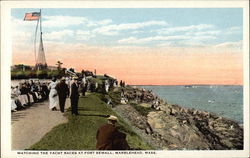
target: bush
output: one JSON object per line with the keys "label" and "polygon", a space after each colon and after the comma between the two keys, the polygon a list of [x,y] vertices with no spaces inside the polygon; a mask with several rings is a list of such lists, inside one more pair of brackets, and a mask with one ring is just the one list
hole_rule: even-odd
{"label": "bush", "polygon": [[27,74],[28,78],[36,78],[37,77],[35,72],[33,71],[29,71]]}
{"label": "bush", "polygon": [[39,70],[36,72],[37,78],[42,79],[46,79],[48,76],[47,72],[43,70]]}
{"label": "bush", "polygon": [[58,77],[60,74],[58,70],[34,70],[26,71],[18,70],[14,70],[16,71],[11,71],[11,79],[23,79],[34,78],[45,79],[49,79],[53,77]]}
{"label": "bush", "polygon": [[17,79],[26,79],[28,77],[24,74],[26,73],[22,71],[18,71],[14,73],[16,74],[12,77],[15,77]]}
{"label": "bush", "polygon": [[136,106],[132,106],[142,115],[145,116],[149,115],[147,114],[153,110],[153,109],[149,107],[145,107],[138,105],[134,105]]}
{"label": "bush", "polygon": [[47,74],[47,78],[58,77],[59,75],[59,71],[57,70],[51,70],[53,71],[48,71]]}

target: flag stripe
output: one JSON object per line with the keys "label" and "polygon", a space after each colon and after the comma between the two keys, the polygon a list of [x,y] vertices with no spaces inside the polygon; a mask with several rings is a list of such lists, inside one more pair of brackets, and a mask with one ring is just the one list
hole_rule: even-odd
{"label": "flag stripe", "polygon": [[34,13],[25,13],[24,21],[25,20],[30,21],[34,20],[38,20],[40,16],[40,14],[36,12]]}

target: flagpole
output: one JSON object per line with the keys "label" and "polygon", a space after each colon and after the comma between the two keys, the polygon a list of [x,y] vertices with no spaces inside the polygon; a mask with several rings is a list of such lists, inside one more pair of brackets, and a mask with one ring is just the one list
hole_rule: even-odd
{"label": "flagpole", "polygon": [[40,31],[42,35],[42,20],[41,17],[42,19],[41,14],[41,8],[40,11]]}
{"label": "flagpole", "polygon": [[35,59],[35,63],[37,64],[36,50],[36,40],[38,27],[40,17],[37,21],[37,23],[35,33],[34,47]]}
{"label": "flagpole", "polygon": [[[40,38],[39,38],[41,43],[41,36],[42,36],[42,31],[41,31],[41,9],[40,9],[40,14],[39,14],[39,22],[40,22]],[[40,63],[35,62],[37,63],[37,69],[40,70]],[[39,43],[39,49],[40,49],[40,43]],[[38,58],[39,58],[39,54],[38,54]],[[39,52],[38,52],[39,53]]]}

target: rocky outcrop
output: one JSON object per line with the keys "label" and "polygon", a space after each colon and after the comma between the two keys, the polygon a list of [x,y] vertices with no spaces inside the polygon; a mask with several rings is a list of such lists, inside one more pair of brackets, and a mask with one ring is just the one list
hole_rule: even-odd
{"label": "rocky outcrop", "polygon": [[137,133],[139,135],[155,149],[163,149],[167,146],[169,145],[167,141],[163,139],[163,137],[152,129],[147,120],[147,117],[140,115],[141,114],[132,107],[134,106],[128,105],[120,105],[113,108],[113,110],[123,118]]}
{"label": "rocky outcrop", "polygon": [[[243,129],[235,122],[231,120],[217,116],[217,115],[208,112],[192,109],[184,108],[178,105],[169,105],[151,93],[144,90],[134,88],[134,89],[124,93],[129,97],[129,102],[137,102],[137,104],[123,105],[117,106],[113,109],[129,122],[133,127],[137,128],[141,136],[153,146],[157,149],[180,150],[224,150],[243,149]],[[143,116],[133,107],[140,106],[144,108],[151,108],[150,112],[145,116]],[[142,96],[138,103],[138,96]],[[160,101],[155,105],[155,100]],[[144,93],[144,95],[139,94],[140,92]],[[156,105],[158,106],[151,106]]]}
{"label": "rocky outcrop", "polygon": [[125,98],[126,98],[130,101],[138,103],[150,103],[155,104],[164,103],[164,101],[158,97],[151,91],[146,90],[142,88],[130,87],[126,87],[124,91],[124,94],[123,94]]}
{"label": "rocky outcrop", "polygon": [[154,132],[161,134],[164,138],[176,146],[176,149],[211,149],[215,150],[236,149],[243,149],[243,129],[235,122],[215,115],[208,112],[183,108],[177,105],[169,105],[161,105],[159,111],[153,111],[148,114],[147,120]]}

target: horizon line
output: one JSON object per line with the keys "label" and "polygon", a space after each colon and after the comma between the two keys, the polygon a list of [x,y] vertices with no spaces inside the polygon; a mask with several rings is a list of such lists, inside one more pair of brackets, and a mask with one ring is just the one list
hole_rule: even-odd
{"label": "horizon line", "polygon": [[169,84],[163,85],[156,85],[152,84],[142,85],[135,84],[137,85],[128,84],[128,85],[133,86],[245,86],[242,84],[243,85],[239,84],[177,84],[167,85]]}

